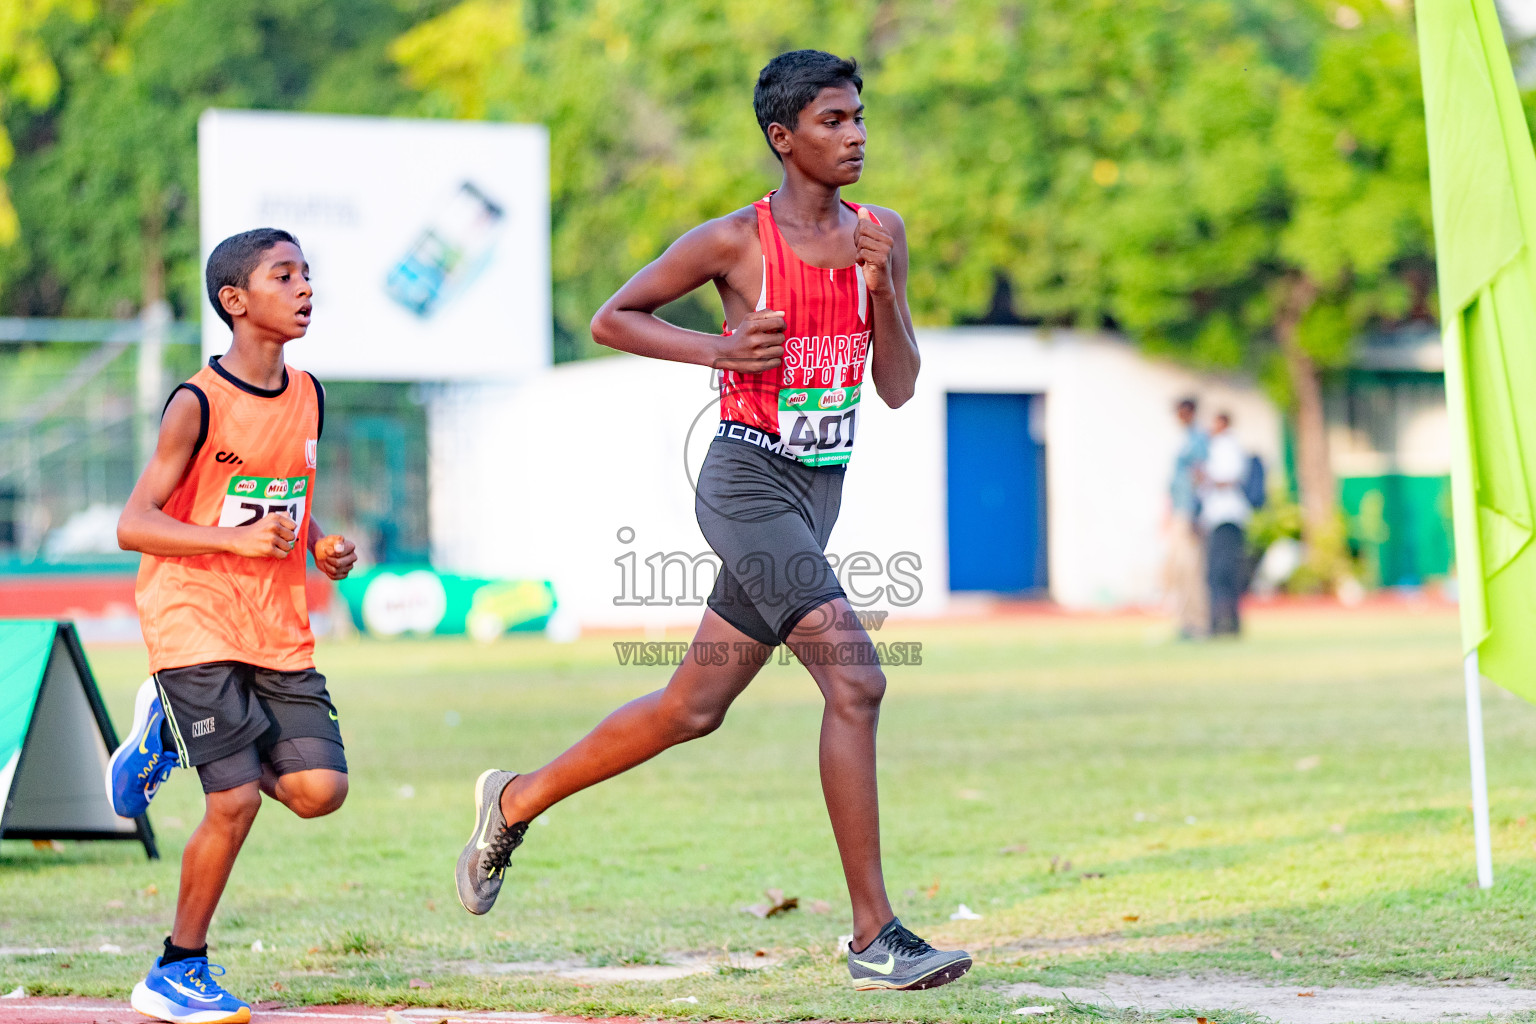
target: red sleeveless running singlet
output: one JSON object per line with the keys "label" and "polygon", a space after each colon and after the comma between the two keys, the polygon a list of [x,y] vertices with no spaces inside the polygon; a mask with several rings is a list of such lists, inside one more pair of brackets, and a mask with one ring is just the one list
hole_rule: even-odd
{"label": "red sleeveless running singlet", "polygon": [[[770,194],[754,204],[763,258],[763,289],[756,308],[784,311],[786,322],[784,356],[779,368],[758,373],[721,371],[720,417],[778,437],[771,450],[810,466],[844,465],[849,461],[856,433],[857,413],[872,328],[866,285],[861,267],[821,268],[803,263],[784,240],[771,216]],[[845,205],[857,212],[860,206],[845,201]]]}

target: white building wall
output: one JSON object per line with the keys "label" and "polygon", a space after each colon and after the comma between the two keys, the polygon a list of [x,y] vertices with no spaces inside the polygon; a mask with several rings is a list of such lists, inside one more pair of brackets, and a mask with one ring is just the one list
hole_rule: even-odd
{"label": "white building wall", "polygon": [[1451,439],[1453,435],[1447,406],[1442,402],[1425,401],[1403,412],[1396,444],[1398,449],[1397,468],[1404,474],[1426,476],[1450,474],[1453,459]]}
{"label": "white building wall", "polygon": [[[1168,474],[1180,437],[1170,409],[1180,395],[1199,394],[1205,416],[1222,407],[1232,412],[1237,434],[1275,470],[1279,463],[1279,417],[1252,384],[1213,378],[1145,358],[1120,339],[1067,331],[968,328],[918,331],[924,362],[916,396],[901,410],[889,410],[869,391],[830,554],[869,552],[883,565],[903,551],[920,560],[921,597],[906,609],[881,599],[870,606],[899,613],[940,614],[947,609],[946,392],[1044,394],[1050,595],[1069,608],[1109,608],[1152,603],[1159,598]],[[429,406],[434,561],[442,568],[485,575],[551,579],[563,607],[585,626],[632,626],[696,622],[699,605],[616,606],[623,591],[617,560],[635,552],[640,595],[649,593],[650,573],[643,560],[653,552],[708,552],[694,519],[691,482],[716,426],[714,394],[707,369],[622,356],[559,367],[512,386],[451,386],[440,391]],[[887,581],[877,574],[857,581],[868,594]],[[682,594],[676,568],[662,596]]]}

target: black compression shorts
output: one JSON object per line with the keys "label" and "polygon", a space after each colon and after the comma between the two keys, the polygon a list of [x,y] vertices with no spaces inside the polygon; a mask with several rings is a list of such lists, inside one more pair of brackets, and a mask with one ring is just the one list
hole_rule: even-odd
{"label": "black compression shorts", "polygon": [[707,604],[740,632],[770,646],[782,643],[809,612],[844,594],[824,551],[839,511],[845,467],[812,468],[745,441],[718,436],[712,443],[699,474],[696,490],[696,516],[705,538],[723,563]]}

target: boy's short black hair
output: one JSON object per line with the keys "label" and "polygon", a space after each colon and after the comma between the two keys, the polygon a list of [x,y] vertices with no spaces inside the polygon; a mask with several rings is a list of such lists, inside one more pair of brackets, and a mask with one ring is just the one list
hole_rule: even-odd
{"label": "boy's short black hair", "polygon": [[[852,84],[857,91],[862,91],[863,82],[856,59],[842,58],[820,50],[805,49],[783,53],[771,60],[760,72],[754,93],[754,108],[759,125],[767,140],[769,125],[778,123],[793,131],[797,127],[799,114],[824,88]],[[782,160],[775,149],[775,156]]]}
{"label": "boy's short black hair", "polygon": [[232,318],[224,308],[219,298],[219,291],[226,285],[242,288],[248,286],[251,273],[256,269],[265,253],[284,241],[298,246],[298,240],[289,232],[273,228],[258,228],[227,237],[215,247],[208,260],[205,276],[208,295],[217,314],[229,327],[233,326]]}

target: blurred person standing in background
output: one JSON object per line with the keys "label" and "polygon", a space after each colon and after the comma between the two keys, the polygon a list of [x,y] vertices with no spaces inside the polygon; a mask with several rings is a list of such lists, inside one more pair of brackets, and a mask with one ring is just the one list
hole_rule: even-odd
{"label": "blurred person standing in background", "polygon": [[1208,438],[1196,422],[1197,402],[1194,397],[1185,397],[1176,404],[1175,414],[1184,431],[1183,441],[1175,460],[1170,489],[1168,588],[1181,639],[1197,639],[1206,635],[1209,625],[1204,543],[1200,525],[1199,480],[1207,456]]}
{"label": "blurred person standing in background", "polygon": [[1245,529],[1253,510],[1243,487],[1251,462],[1249,454],[1231,433],[1231,415],[1223,410],[1214,417],[1203,468],[1200,473],[1198,522],[1206,538],[1206,555],[1211,635],[1236,635],[1240,632],[1238,603],[1247,581]]}

